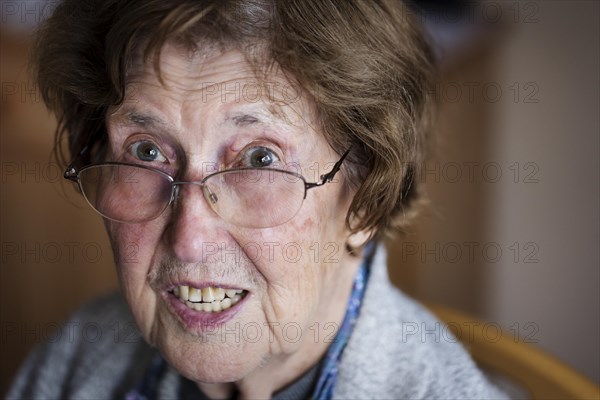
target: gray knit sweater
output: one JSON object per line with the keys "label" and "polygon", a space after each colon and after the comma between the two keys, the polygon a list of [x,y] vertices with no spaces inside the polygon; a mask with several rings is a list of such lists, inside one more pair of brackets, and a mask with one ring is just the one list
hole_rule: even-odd
{"label": "gray knit sweater", "polygon": [[[505,399],[505,395],[488,382],[460,345],[441,328],[438,321],[428,312],[391,285],[387,277],[385,249],[380,245],[374,258],[360,316],[342,357],[333,397],[339,399]],[[59,340],[38,347],[29,357],[20,371],[8,395],[8,399],[95,399],[122,398],[143,375],[156,351],[143,342],[121,295],[110,295],[85,306],[66,323]],[[168,368],[159,385],[158,398],[177,399],[182,380],[174,368]]]}

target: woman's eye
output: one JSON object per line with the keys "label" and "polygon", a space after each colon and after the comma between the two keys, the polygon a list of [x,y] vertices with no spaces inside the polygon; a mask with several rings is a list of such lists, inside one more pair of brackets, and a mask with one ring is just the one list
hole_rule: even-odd
{"label": "woman's eye", "polygon": [[259,168],[271,166],[274,163],[279,161],[278,156],[274,152],[269,149],[265,147],[254,147],[245,152],[241,161],[244,166],[251,167]]}
{"label": "woman's eye", "polygon": [[167,160],[161,152],[158,146],[153,143],[149,141],[140,141],[132,144],[129,148],[129,152],[136,158],[142,161],[152,162],[156,161],[161,162],[166,162]]}

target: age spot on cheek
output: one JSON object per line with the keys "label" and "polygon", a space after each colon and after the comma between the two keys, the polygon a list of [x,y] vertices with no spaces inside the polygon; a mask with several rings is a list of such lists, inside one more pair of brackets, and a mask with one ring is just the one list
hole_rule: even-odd
{"label": "age spot on cheek", "polygon": [[308,217],[303,223],[301,228],[304,230],[308,230],[312,229],[314,225],[314,221],[312,217]]}

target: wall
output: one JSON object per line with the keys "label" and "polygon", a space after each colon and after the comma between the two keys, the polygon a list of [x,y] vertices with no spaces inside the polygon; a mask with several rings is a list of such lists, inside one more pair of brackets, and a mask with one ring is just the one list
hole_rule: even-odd
{"label": "wall", "polygon": [[418,220],[410,233],[390,244],[394,267],[390,273],[398,285],[420,300],[445,304],[471,313],[504,330],[504,334],[521,338],[544,349],[575,368],[594,381],[600,384],[600,364],[599,155],[599,48],[599,3],[583,1],[495,2],[473,6],[472,16],[503,4],[503,19],[492,35],[471,45],[471,50],[445,69],[436,93],[441,103],[437,131],[440,136],[435,160],[428,164],[428,171],[422,178],[432,204],[431,209]]}
{"label": "wall", "polygon": [[[513,179],[503,179],[491,187],[490,198],[492,211],[487,228],[490,238],[506,245],[517,242],[521,245],[521,259],[535,250],[538,263],[506,262],[491,270],[486,278],[489,297],[486,315],[507,325],[532,323],[537,331],[534,336],[540,346],[576,367],[600,384],[600,324],[599,193],[600,171],[599,157],[600,113],[599,92],[599,23],[600,7],[598,2],[578,1],[539,1],[538,23],[517,25],[512,35],[496,53],[498,82],[504,87],[515,82],[535,84],[528,89],[521,91],[522,101],[516,102],[505,96],[498,104],[491,148],[492,159],[505,166],[518,162],[521,174],[516,184]],[[538,88],[537,103],[523,103],[525,97],[533,88]],[[524,182],[535,171],[536,182]],[[533,243],[528,249],[523,248],[526,243]],[[523,334],[534,333],[531,329]]]}

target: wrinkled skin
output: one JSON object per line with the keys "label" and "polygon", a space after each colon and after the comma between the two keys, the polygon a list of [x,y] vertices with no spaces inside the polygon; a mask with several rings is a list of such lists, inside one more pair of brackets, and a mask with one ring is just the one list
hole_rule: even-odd
{"label": "wrinkled skin", "polygon": [[[350,256],[344,249],[349,236],[344,220],[352,197],[341,171],[333,182],[309,191],[298,213],[289,221],[276,227],[257,229],[243,228],[227,223],[213,211],[196,185],[183,185],[178,200],[156,219],[146,223],[128,224],[105,221],[113,247],[122,290],[145,339],[160,350],[168,362],[212,397],[228,396],[237,390],[241,398],[266,397],[293,381],[321,359],[343,316],[360,258]],[[292,85],[280,71],[273,71],[268,79],[271,89],[270,96],[258,91],[256,78],[241,52],[232,50],[193,56],[168,43],[163,50],[160,63],[163,86],[150,63],[137,65],[129,77],[125,102],[107,114],[109,138],[108,160],[143,164],[157,168],[181,180],[199,180],[214,170],[253,165],[256,147],[268,148],[270,166],[297,165],[307,181],[315,181],[339,159],[317,127],[313,103]],[[224,323],[204,324],[186,322],[169,304],[170,288],[183,282],[243,289],[248,293],[234,315]]]}

